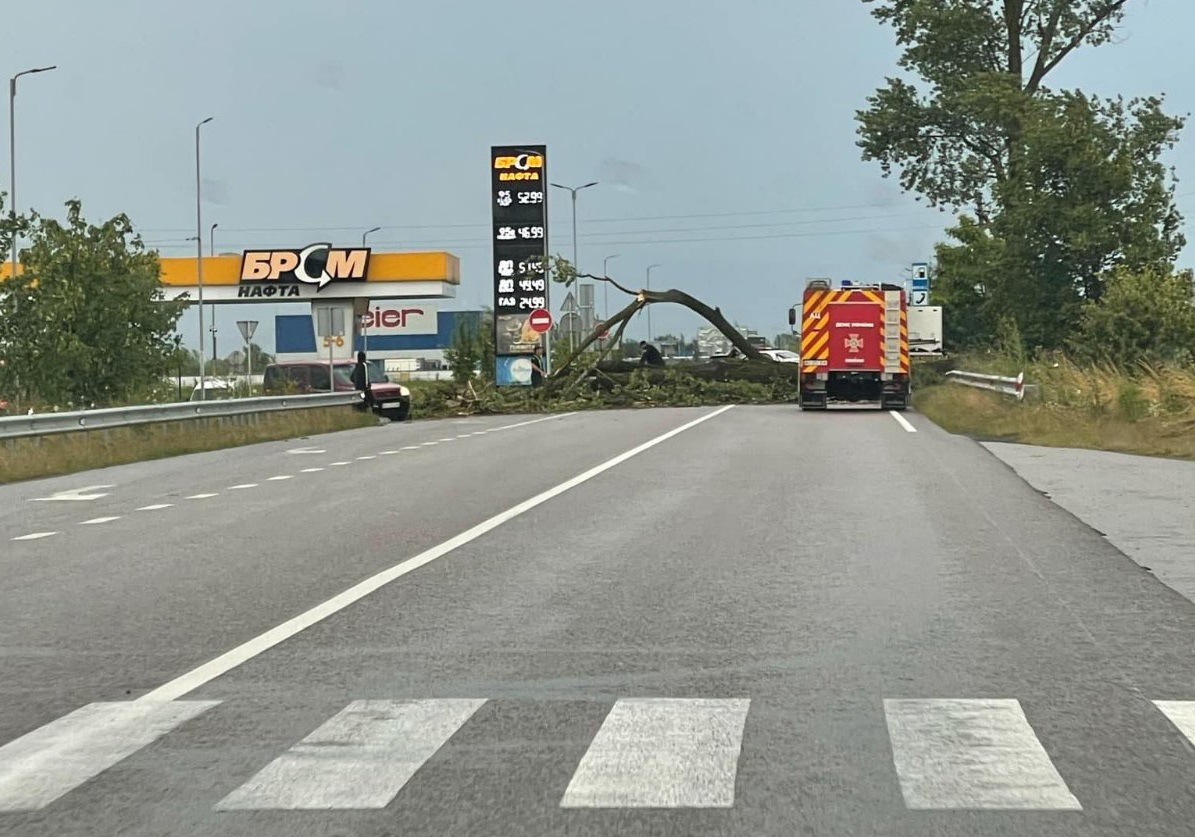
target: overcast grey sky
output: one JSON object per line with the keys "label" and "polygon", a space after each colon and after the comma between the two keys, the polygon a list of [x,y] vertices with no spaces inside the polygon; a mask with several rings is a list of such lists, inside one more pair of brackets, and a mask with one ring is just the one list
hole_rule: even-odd
{"label": "overcast grey sky", "polygon": [[[59,64],[55,73],[22,79],[18,99],[18,196],[22,207],[60,215],[63,201],[78,196],[91,220],[126,211],[163,255],[188,255],[194,227],[193,131],[196,121],[216,117],[204,130],[205,226],[218,221],[217,250],[299,245],[323,238],[352,244],[371,226],[385,226],[369,240],[378,249],[445,249],[461,256],[462,282],[454,308],[491,303],[487,153],[493,143],[547,143],[552,180],[573,184],[601,180],[579,197],[580,266],[596,271],[611,253],[610,273],[638,286],[647,264],[658,262],[652,287],[678,286],[720,306],[727,315],[770,336],[787,329],[785,312],[810,274],[858,280],[897,280],[910,262],[929,258],[950,218],[920,207],[858,155],[853,114],[896,67],[894,39],[859,0],[600,0],[527,0],[513,4],[464,0],[417,3],[394,0],[207,0],[37,0],[4,5],[4,75],[42,64]],[[1118,43],[1074,55],[1052,80],[1053,86],[1130,96],[1166,93],[1169,112],[1195,112],[1195,65],[1187,40],[1195,25],[1193,0],[1133,0]],[[230,306],[219,313],[222,355],[236,337],[232,320],[249,315],[263,320],[259,338],[271,349],[274,312],[302,312],[306,306]],[[1195,216],[1195,143],[1189,128],[1171,160],[1179,174],[1180,207]],[[551,250],[572,255],[568,194],[553,190],[550,205]],[[657,306],[652,330],[694,332],[696,317]],[[187,340],[196,341],[193,311],[181,321]]]}

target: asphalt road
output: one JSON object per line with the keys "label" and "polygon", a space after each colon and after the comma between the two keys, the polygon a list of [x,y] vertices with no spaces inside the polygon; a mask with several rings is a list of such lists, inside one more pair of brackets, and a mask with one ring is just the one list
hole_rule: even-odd
{"label": "asphalt road", "polygon": [[[1195,816],[1195,608],[980,447],[909,414],[910,427],[881,411],[802,413],[787,407],[617,412],[392,426],[133,466],[0,488],[0,834],[27,835],[909,835],[1190,835]],[[36,499],[96,485],[96,500]]]}

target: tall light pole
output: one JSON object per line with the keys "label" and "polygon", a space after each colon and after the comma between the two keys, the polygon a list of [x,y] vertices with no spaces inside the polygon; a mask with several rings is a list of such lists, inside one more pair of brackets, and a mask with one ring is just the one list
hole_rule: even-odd
{"label": "tall light pole", "polygon": [[374,227],[362,233],[362,247],[366,247],[366,239],[369,234],[376,232],[382,229],[381,227]]}
{"label": "tall light pole", "polygon": [[212,121],[214,117],[208,117],[195,126],[195,165],[196,187],[196,228],[197,250],[197,274],[199,321],[199,371],[201,396],[201,401],[206,401],[205,360],[204,346],[203,279],[202,224],[201,203],[200,146],[200,130],[203,125]]}
{"label": "tall light pole", "polygon": [[[213,350],[212,361],[214,366],[217,360],[217,328],[216,324],[214,302],[210,307],[211,321],[210,330],[212,337],[212,344]],[[214,234],[219,223],[213,223],[210,228],[209,233],[210,241],[209,256],[215,258]]]}
{"label": "tall light pole", "polygon": [[[609,315],[608,296],[609,282],[604,282],[604,320],[609,320]],[[620,256],[620,254],[607,255],[603,260],[603,277],[608,277],[607,267],[606,266],[609,260]]]}
{"label": "tall light pole", "polygon": [[[17,213],[16,188],[16,167],[15,144],[16,139],[15,124],[15,100],[17,88],[17,80],[22,76],[46,72],[56,69],[56,65],[46,67],[34,68],[19,72],[10,78],[9,91],[10,143],[10,189],[9,193],[10,209],[10,215],[14,221]],[[12,277],[17,274],[18,238],[14,229],[12,244]]]}
{"label": "tall light pole", "polygon": [[[580,272],[578,260],[577,227],[577,217],[576,213],[577,199],[577,194],[579,190],[597,185],[597,181],[593,181],[578,187],[571,187],[551,182],[552,187],[568,190],[571,194],[572,206],[573,247],[574,253],[573,266],[577,279],[576,284],[579,298]],[[570,328],[570,350],[575,350],[576,332]]]}
{"label": "tall light pole", "polygon": [[[652,339],[651,314],[650,302],[646,307],[648,336],[648,342],[650,343]],[[652,269],[661,266],[660,264],[654,264],[647,267],[646,274],[646,291],[651,289],[650,277]]]}

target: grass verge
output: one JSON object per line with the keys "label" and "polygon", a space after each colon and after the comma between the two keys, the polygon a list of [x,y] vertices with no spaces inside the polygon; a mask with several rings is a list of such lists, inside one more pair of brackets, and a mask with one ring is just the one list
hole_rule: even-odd
{"label": "grass verge", "polygon": [[109,429],[0,440],[0,484],[191,453],[216,450],[267,441],[272,441],[373,425],[378,420],[372,414],[341,406],[239,416],[202,418]]}
{"label": "grass verge", "polygon": [[[987,441],[1006,441],[1046,446],[1082,448],[1195,460],[1195,370],[1142,367],[1128,372],[1110,367],[1080,366],[1062,357],[1053,357],[1025,368],[1027,383],[1039,385],[1038,395],[1019,402],[1007,396],[946,382],[919,389],[914,395],[914,406],[945,430]],[[956,368],[1012,374],[1008,364],[959,360]]]}

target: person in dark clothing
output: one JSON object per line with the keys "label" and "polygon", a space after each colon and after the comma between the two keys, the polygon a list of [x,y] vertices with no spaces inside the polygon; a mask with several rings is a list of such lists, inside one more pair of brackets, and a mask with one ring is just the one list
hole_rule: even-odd
{"label": "person in dark clothing", "polygon": [[542,344],[537,344],[534,348],[531,360],[532,369],[531,372],[531,386],[536,387],[541,386],[546,372],[546,363]]}
{"label": "person in dark clothing", "polygon": [[357,390],[363,392],[365,406],[371,406],[373,401],[372,392],[368,380],[368,366],[366,362],[366,355],[364,351],[357,352],[357,361],[354,367],[351,378],[354,386]]}
{"label": "person in dark clothing", "polygon": [[640,360],[640,365],[645,365],[653,367],[665,367],[665,361],[662,355],[657,348],[645,341],[640,341],[640,346],[642,353]]}

